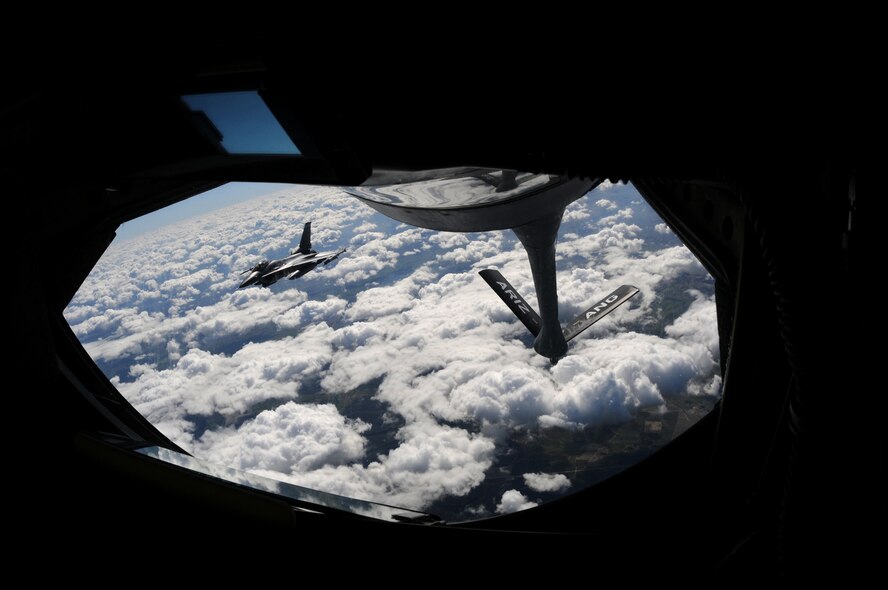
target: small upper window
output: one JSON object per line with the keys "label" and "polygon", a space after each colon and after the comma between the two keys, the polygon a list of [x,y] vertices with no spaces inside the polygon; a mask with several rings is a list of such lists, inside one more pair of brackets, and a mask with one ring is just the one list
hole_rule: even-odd
{"label": "small upper window", "polygon": [[300,151],[274,116],[257,91],[239,91],[181,96],[184,102],[193,112],[202,112],[215,127],[219,134],[221,146],[227,153],[236,155],[255,154],[302,155]]}

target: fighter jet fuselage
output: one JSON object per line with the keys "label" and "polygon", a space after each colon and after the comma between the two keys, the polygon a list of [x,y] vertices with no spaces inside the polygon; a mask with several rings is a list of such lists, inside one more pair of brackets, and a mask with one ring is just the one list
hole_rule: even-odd
{"label": "fighter jet fuselage", "polygon": [[299,248],[288,256],[281,259],[261,262],[243,273],[248,275],[238,288],[243,288],[255,285],[267,287],[284,278],[291,280],[298,278],[311,271],[321,264],[326,265],[344,252],[345,248],[335,251],[318,253],[311,248],[310,240],[311,222],[305,224]]}

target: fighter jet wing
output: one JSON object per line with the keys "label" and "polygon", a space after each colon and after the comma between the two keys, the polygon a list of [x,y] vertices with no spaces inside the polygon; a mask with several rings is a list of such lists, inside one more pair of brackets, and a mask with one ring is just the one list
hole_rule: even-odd
{"label": "fighter jet wing", "polygon": [[290,272],[290,273],[294,272],[300,268],[301,266],[305,266],[308,261],[303,259],[301,260],[293,261],[279,267],[275,268],[269,272],[264,275],[263,274],[263,278],[268,277],[272,275],[281,274]]}
{"label": "fighter jet wing", "polygon": [[331,256],[327,257],[323,262],[324,266],[325,265],[339,257],[340,255],[346,251],[346,248],[342,248],[336,252]]}

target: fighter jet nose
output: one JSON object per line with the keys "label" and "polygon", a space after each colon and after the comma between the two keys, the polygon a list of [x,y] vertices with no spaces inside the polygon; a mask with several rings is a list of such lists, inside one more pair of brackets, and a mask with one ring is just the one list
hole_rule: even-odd
{"label": "fighter jet nose", "polygon": [[549,329],[544,325],[537,336],[534,343],[534,350],[539,354],[555,361],[566,355],[568,346],[561,329]]}

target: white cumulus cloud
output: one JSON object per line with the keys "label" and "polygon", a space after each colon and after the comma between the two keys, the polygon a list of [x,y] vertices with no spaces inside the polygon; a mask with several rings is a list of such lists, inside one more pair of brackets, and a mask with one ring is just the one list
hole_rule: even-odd
{"label": "white cumulus cloud", "polygon": [[282,473],[303,473],[329,466],[343,465],[361,459],[364,453],[365,440],[362,434],[371,427],[359,420],[347,420],[330,404],[317,405],[288,402],[270,410],[265,410],[238,429],[230,428],[208,431],[194,450],[220,463],[239,469],[258,472],[267,471]]}
{"label": "white cumulus cloud", "polygon": [[[310,470],[287,469],[282,465],[269,469],[250,468],[256,473],[281,479],[299,485],[354,498],[381,501],[408,508],[421,509],[445,495],[462,496],[482,482],[492,462],[494,441],[479,435],[474,435],[462,429],[426,422],[410,424],[399,432],[400,445],[387,454],[379,456],[367,464],[329,465]],[[236,435],[226,444],[237,447],[250,446],[248,441]],[[216,457],[212,448],[207,452],[210,458]]]}
{"label": "white cumulus cloud", "polygon": [[517,490],[512,489],[506,491],[502,496],[501,500],[496,507],[496,512],[502,514],[515,512],[529,509],[537,506],[537,503],[529,500]]}
{"label": "white cumulus cloud", "polygon": [[571,483],[567,476],[559,473],[555,474],[541,473],[527,473],[523,475],[526,485],[531,489],[537,492],[552,492],[561,490],[570,487]]}

